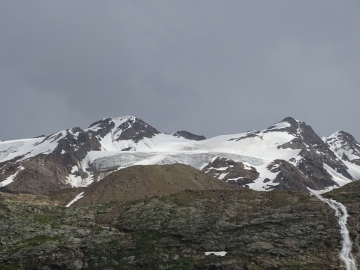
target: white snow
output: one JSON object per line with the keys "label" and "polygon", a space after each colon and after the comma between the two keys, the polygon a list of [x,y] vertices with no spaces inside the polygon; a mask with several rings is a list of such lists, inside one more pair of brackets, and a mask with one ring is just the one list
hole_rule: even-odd
{"label": "white snow", "polygon": [[230,178],[225,181],[227,182],[232,181],[236,181],[244,178],[245,177],[239,177],[235,178]]}
{"label": "white snow", "polygon": [[[71,172],[68,176],[66,176],[65,182],[73,187],[85,187],[92,183],[93,182],[93,178],[91,173],[87,171],[84,164],[86,162],[82,161],[80,165],[76,165],[72,167]],[[83,179],[80,175],[76,175],[76,174],[79,170],[80,167],[88,176],[88,177]]]}
{"label": "white snow", "polygon": [[[336,132],[328,137],[324,137],[323,140],[330,146],[331,150],[335,152],[338,156],[342,156],[344,154],[348,157],[350,161],[355,159],[359,159],[360,157],[360,151],[357,149],[351,149],[347,142],[341,140],[340,135],[341,137],[340,132]],[[360,148],[360,145],[357,144],[357,147]]]}
{"label": "white snow", "polygon": [[66,134],[65,132],[58,132],[48,137],[44,137],[38,138],[17,140],[0,142],[0,161],[3,162],[10,160],[17,157],[22,157],[18,161],[22,161],[33,156],[40,154],[48,154],[52,152],[57,146],[59,140],[63,138]]}
{"label": "white snow", "polygon": [[323,137],[322,140],[326,143],[327,143],[330,148],[338,158],[342,160],[343,155],[346,155],[350,161],[344,160],[343,159],[343,163],[348,167],[348,173],[352,176],[353,180],[360,180],[360,167],[356,164],[351,162],[351,161],[360,159],[360,146],[357,142],[353,149],[347,142],[342,140],[340,132],[338,131],[328,137]]}
{"label": "white snow", "polygon": [[[75,187],[88,185],[93,181],[91,173],[86,169],[93,168],[102,173],[135,165],[166,164],[182,163],[201,169],[217,157],[226,158],[246,164],[247,168],[253,167],[260,173],[260,177],[256,183],[252,184],[252,188],[260,190],[276,185],[276,183],[269,182],[263,185],[262,181],[266,178],[271,179],[277,175],[267,171],[266,166],[275,159],[283,159],[288,160],[297,156],[301,150],[283,149],[278,149],[277,146],[293,140],[294,136],[287,133],[275,130],[289,127],[289,123],[281,122],[274,125],[272,132],[252,132],[219,136],[201,141],[194,141],[183,138],[161,133],[149,138],[145,138],[137,143],[131,140],[117,140],[124,130],[131,127],[131,121],[137,121],[137,118],[130,116],[109,119],[109,124],[114,123],[113,127],[107,135],[102,138],[98,137],[102,150],[89,152],[83,161],[73,167],[71,172],[66,178],[66,182]],[[20,156],[23,160],[41,153],[46,154],[50,153],[58,146],[58,141],[69,133],[77,137],[79,133],[71,130],[64,130],[47,137],[23,140],[0,142],[0,161],[5,161]],[[88,173],[88,177],[83,179],[75,174],[80,170]],[[83,131],[96,131],[100,128],[100,123]],[[132,151],[120,151],[131,146]],[[220,174],[218,178],[224,178],[226,174]],[[245,138],[250,134],[256,134],[256,136]],[[216,170],[226,170],[225,166]],[[119,127],[126,122],[125,128]],[[60,154],[66,154],[63,149]]]}
{"label": "white snow", "polygon": [[274,126],[274,127],[269,128],[269,130],[279,129],[283,129],[291,126],[291,124],[287,122],[279,122],[280,123],[276,123]]}
{"label": "white snow", "polygon": [[0,183],[0,187],[3,187],[13,182],[20,171],[24,170],[25,168],[21,166],[18,169],[18,170],[15,174],[11,175],[8,177],[7,178],[7,179],[1,182]]}
{"label": "white snow", "polygon": [[[102,176],[112,171],[135,165],[168,164],[180,163],[189,165],[198,169],[202,169],[215,159],[219,157],[244,163],[246,169],[255,168],[260,175],[249,187],[256,190],[271,190],[280,183],[273,183],[278,173],[272,173],[266,167],[276,159],[286,160],[296,166],[302,158],[299,154],[301,149],[285,149],[277,147],[293,140],[295,136],[281,130],[291,125],[287,122],[281,122],[277,123],[267,130],[219,136],[201,141],[195,141],[162,133],[156,135],[151,138],[145,138],[136,143],[131,140],[117,140],[124,130],[131,128],[131,121],[137,121],[136,117],[129,116],[108,119],[109,123],[113,122],[113,127],[103,138],[96,136],[101,145],[101,151],[90,151],[85,158],[73,167],[71,172],[66,178],[66,182],[74,187],[85,186],[93,182],[92,169],[97,170]],[[46,154],[50,153],[58,146],[58,141],[69,133],[76,137],[80,134],[71,130],[66,130],[54,134],[48,137],[11,141],[0,142],[0,163],[20,156],[20,161],[41,153]],[[347,184],[350,180],[325,165],[325,168],[339,185]],[[348,170],[354,179],[360,179],[360,166],[347,161]],[[224,180],[226,168],[215,168],[219,173],[218,177]],[[97,124],[83,131],[98,131],[101,124]],[[76,172],[83,171],[88,174],[87,178],[81,178]],[[355,154],[348,153],[350,158],[355,158]],[[129,147],[132,151],[120,151]],[[301,136],[301,128],[296,132]],[[263,183],[267,177],[270,181]],[[66,154],[63,149],[60,154]],[[121,128],[119,126],[128,122]],[[73,145],[74,149],[78,147]]]}
{"label": "white snow", "polygon": [[320,190],[313,190],[309,188],[307,189],[310,191],[310,195],[319,195],[332,191],[334,189],[339,188],[339,187],[335,185],[333,186],[329,186],[324,189]]}
{"label": "white snow", "polygon": [[348,173],[352,176],[353,180],[360,180],[360,166],[357,165],[348,161],[343,161],[343,162],[348,168]]}
{"label": "white snow", "polygon": [[206,256],[211,255],[209,254],[213,254],[217,256],[222,256],[222,257],[226,255],[227,252],[225,251],[215,252],[211,251],[209,252],[204,252]]}
{"label": "white snow", "polygon": [[[281,183],[277,183],[273,182],[276,177],[279,173],[279,172],[274,173],[268,170],[267,167],[270,164],[264,164],[261,166],[257,166],[256,169],[259,172],[260,176],[252,183],[248,184],[249,188],[254,190],[261,191],[268,191],[272,190],[275,186],[279,185]],[[264,182],[264,181],[267,177],[270,181],[266,182]]]}
{"label": "white snow", "polygon": [[83,197],[84,192],[82,192],[78,194],[73,200],[68,203],[65,207],[69,207],[74,203]]}
{"label": "white snow", "polygon": [[66,178],[66,183],[70,184],[73,188],[74,187],[80,186],[80,184],[82,180],[81,176],[74,175],[76,174],[74,173],[78,172],[78,166],[73,166],[71,172]]}
{"label": "white snow", "polygon": [[353,181],[345,177],[341,174],[337,172],[328,165],[324,163],[323,166],[326,171],[332,176],[332,178],[340,187],[348,183],[352,182]]}
{"label": "white snow", "polygon": [[352,248],[352,244],[351,240],[349,236],[349,232],[346,226],[347,222],[348,215],[346,207],[343,204],[332,199],[327,199],[323,197],[317,192],[309,189],[310,193],[312,193],[320,200],[327,203],[331,208],[335,210],[335,216],[339,218],[338,224],[340,225],[340,231],[342,239],[342,248],[340,252],[340,258],[344,261],[347,270],[356,270],[357,268],[355,259],[351,253]]}
{"label": "white snow", "polygon": [[224,179],[224,178],[228,173],[229,172],[220,174],[220,176],[218,176],[219,181],[220,180]]}
{"label": "white snow", "polygon": [[[265,167],[275,159],[283,159],[288,160],[292,158],[298,158],[299,150],[277,148],[277,146],[293,140],[295,136],[283,132],[273,131],[268,133],[261,132],[255,137],[250,137],[246,138],[247,133],[219,136],[209,139],[201,141],[193,141],[180,137],[180,138],[167,134],[159,134],[150,139],[146,138],[137,143],[130,141],[115,141],[109,136],[105,136],[101,142],[104,151],[95,151],[89,152],[86,158],[87,166],[95,169],[101,171],[113,170],[115,168],[124,168],[135,165],[166,164],[180,163],[189,165],[195,168],[200,169],[218,157],[228,158],[237,162],[243,162],[248,168],[253,167],[260,173],[260,178],[254,184],[250,184],[250,188],[258,190],[268,190],[279,184],[271,181],[266,183],[262,183],[265,178],[272,180],[276,177],[277,173],[271,172]],[[133,147],[137,151],[118,151],[129,147]],[[213,168],[217,170],[226,170],[227,166],[223,168]],[[221,178],[226,177],[222,173]],[[283,124],[280,126],[288,126]]]}
{"label": "white snow", "polygon": [[221,167],[219,168],[211,167],[207,169],[206,172],[206,173],[212,170],[223,171],[227,170],[229,168],[227,167]]}

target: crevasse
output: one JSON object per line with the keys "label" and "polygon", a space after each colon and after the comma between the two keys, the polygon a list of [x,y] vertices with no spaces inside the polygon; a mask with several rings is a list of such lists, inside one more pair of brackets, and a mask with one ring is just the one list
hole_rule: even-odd
{"label": "crevasse", "polygon": [[332,199],[327,199],[323,197],[316,191],[310,190],[310,192],[314,195],[320,200],[327,203],[331,208],[335,210],[335,214],[338,218],[338,223],[340,226],[340,230],[342,242],[342,248],[340,252],[340,258],[344,261],[347,270],[357,270],[356,261],[354,257],[351,253],[352,243],[349,236],[349,232],[346,226],[347,222],[348,215],[346,207],[343,204]]}

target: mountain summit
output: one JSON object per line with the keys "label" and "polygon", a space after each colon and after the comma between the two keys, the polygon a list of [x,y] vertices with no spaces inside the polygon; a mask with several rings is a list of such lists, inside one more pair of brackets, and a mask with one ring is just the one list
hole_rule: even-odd
{"label": "mountain summit", "polygon": [[5,192],[47,194],[66,187],[85,187],[94,182],[99,181],[112,172],[135,165],[170,164],[179,163],[189,165],[226,182],[256,190],[290,189],[301,190],[313,189],[317,190],[338,187],[360,178],[360,146],[350,134],[343,132],[338,132],[328,137],[321,139],[310,126],[304,122],[288,117],[264,130],[215,137],[209,139],[183,130],[170,134],[162,133],[142,120],[132,116],[112,118],[105,118],[92,124],[86,130],[78,127],[58,132],[48,136],[21,140],[0,142],[0,190]]}

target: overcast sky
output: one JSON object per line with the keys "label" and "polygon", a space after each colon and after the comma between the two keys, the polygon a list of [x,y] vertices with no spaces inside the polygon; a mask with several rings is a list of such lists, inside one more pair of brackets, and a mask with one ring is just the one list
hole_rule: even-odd
{"label": "overcast sky", "polygon": [[288,116],[305,121],[321,136],[327,136],[338,130],[344,130],[352,134],[360,142],[360,1],[319,0],[283,1],[272,0],[242,1],[181,0],[105,1],[25,1],[1,0],[0,5],[0,139],[6,140],[32,137],[78,126],[84,128],[101,118],[131,115],[139,117],[162,132],[174,132],[182,129],[208,137],[265,128]]}

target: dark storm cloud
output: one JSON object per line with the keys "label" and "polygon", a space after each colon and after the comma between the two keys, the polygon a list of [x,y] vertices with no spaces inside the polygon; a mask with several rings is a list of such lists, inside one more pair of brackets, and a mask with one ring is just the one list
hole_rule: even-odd
{"label": "dark storm cloud", "polygon": [[12,139],[34,136],[76,126],[85,127],[96,120],[109,116],[136,115],[163,132],[173,132],[181,128],[208,136],[265,128],[289,115],[307,122],[321,135],[327,135],[340,129],[346,130],[360,140],[360,129],[358,122],[360,91],[360,20],[359,15],[360,3],[332,1],[183,1],[1,1],[0,6],[0,89],[2,96],[0,100],[1,126],[0,139]]}

